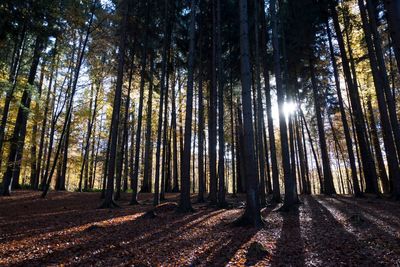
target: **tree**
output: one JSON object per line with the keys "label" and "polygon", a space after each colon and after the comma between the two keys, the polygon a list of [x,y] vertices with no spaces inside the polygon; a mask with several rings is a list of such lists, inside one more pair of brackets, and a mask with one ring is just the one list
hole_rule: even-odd
{"label": "tree", "polygon": [[247,0],[239,0],[240,24],[240,48],[241,70],[242,97],[244,129],[244,151],[245,166],[246,188],[246,208],[244,213],[238,221],[240,223],[249,224],[259,228],[262,224],[260,210],[257,170],[256,156],[254,149],[254,136],[252,116],[251,83],[251,74],[249,54],[248,15]]}
{"label": "tree", "polygon": [[122,20],[120,26],[120,40],[118,58],[118,69],[116,87],[114,99],[110,133],[110,148],[108,157],[109,157],[107,176],[107,186],[105,194],[104,203],[100,206],[103,208],[111,208],[117,206],[113,199],[114,183],[114,178],[116,159],[118,135],[118,129],[120,118],[120,112],[123,80],[125,57],[127,21],[129,9],[128,1],[123,1],[121,6]]}
{"label": "tree", "polygon": [[[195,30],[196,18],[197,0],[192,0],[190,10],[189,43],[188,69],[187,92],[186,106],[185,127],[183,158],[190,159],[191,148],[192,126],[193,93],[194,75],[195,44]],[[193,210],[191,205],[190,194],[190,161],[186,160],[181,162],[181,189],[179,205],[179,210],[182,212],[188,212]]]}

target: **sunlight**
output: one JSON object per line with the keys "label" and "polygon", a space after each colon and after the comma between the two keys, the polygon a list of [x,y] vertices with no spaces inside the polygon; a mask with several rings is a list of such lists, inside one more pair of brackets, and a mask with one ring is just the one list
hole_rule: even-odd
{"label": "sunlight", "polygon": [[[288,117],[296,112],[298,108],[298,104],[295,102],[284,102],[283,107],[282,105],[281,111],[285,117],[287,120],[288,118]],[[278,105],[276,104],[272,106],[272,116],[275,122],[278,123],[279,121],[279,116]]]}
{"label": "sunlight", "polygon": [[286,118],[295,113],[297,109],[297,103],[293,102],[286,102],[283,104],[282,111]]}

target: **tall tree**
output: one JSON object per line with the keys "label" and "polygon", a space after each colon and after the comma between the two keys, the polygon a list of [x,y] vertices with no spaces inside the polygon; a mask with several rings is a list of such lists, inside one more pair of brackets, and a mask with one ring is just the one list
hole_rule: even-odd
{"label": "tall tree", "polygon": [[112,117],[111,121],[110,136],[110,148],[108,158],[107,185],[104,201],[101,206],[103,208],[111,208],[117,206],[113,199],[114,185],[114,179],[116,159],[118,136],[118,131],[120,119],[120,115],[122,92],[125,59],[126,39],[127,23],[129,8],[128,0],[124,0],[121,5],[122,19],[120,25],[120,34],[119,47],[118,60],[117,79],[114,99]]}
{"label": "tall tree", "polygon": [[[183,158],[188,159],[190,158],[191,150],[192,126],[193,93],[194,81],[194,70],[195,48],[195,36],[196,14],[197,5],[198,0],[192,0],[190,10],[189,42],[188,68],[187,91],[186,107],[185,128]],[[190,197],[190,160],[181,161],[181,189],[179,205],[179,210],[182,212],[188,212],[193,210],[192,207]]]}
{"label": "tall tree", "polygon": [[252,225],[259,228],[262,224],[260,212],[259,192],[258,183],[256,157],[254,147],[254,134],[252,116],[253,118],[251,92],[251,72],[249,55],[250,53],[249,49],[248,18],[248,11],[247,0],[239,0],[240,26],[240,49],[242,96],[244,129],[244,150],[246,187],[246,207],[244,213],[238,222]]}
{"label": "tall tree", "polygon": [[[27,86],[24,91],[21,100],[20,107],[18,111],[16,122],[13,133],[11,141],[11,145],[7,164],[7,168],[3,178],[3,195],[10,195],[11,189],[11,185],[14,180],[19,180],[19,174],[21,165],[21,161],[25,140],[26,130],[29,112],[31,101],[31,92],[29,87]],[[35,42],[35,46],[34,50],[27,83],[31,86],[35,86],[34,85],[35,78],[45,41],[42,36],[37,36]]]}

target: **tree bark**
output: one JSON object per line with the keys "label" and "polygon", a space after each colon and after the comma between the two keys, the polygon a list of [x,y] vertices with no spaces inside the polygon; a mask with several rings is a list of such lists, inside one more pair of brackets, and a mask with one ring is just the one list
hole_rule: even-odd
{"label": "tree bark", "polygon": [[319,137],[319,141],[321,152],[323,170],[324,186],[324,194],[330,195],[337,194],[333,183],[333,178],[330,166],[330,162],[326,142],[324,126],[323,120],[321,112],[321,104],[320,99],[321,97],[318,92],[318,87],[315,75],[314,65],[314,61],[310,58],[310,71],[312,86],[315,113],[317,121],[318,133]]}
{"label": "tree bark", "polygon": [[[25,141],[26,129],[29,112],[30,105],[31,101],[31,94],[29,89],[25,89],[22,96],[20,103],[20,107],[17,114],[16,123],[13,132],[8,160],[7,165],[6,171],[4,175],[3,182],[3,190],[2,194],[6,196],[10,195],[11,191],[11,185],[15,179],[17,182],[19,179],[19,170],[20,170],[22,154]],[[41,55],[42,50],[44,45],[44,40],[38,36],[35,41],[35,46],[33,54],[33,57],[30,68],[27,83],[32,86],[34,85],[35,78]]]}
{"label": "tree bark", "polygon": [[[188,68],[187,93],[186,105],[185,128],[184,145],[183,158],[188,159],[190,158],[191,150],[192,124],[193,95],[194,73],[195,47],[195,32],[196,18],[197,0],[193,0],[191,3],[190,21],[189,32],[189,45]],[[181,162],[181,191],[179,205],[179,210],[182,212],[188,212],[193,210],[191,205],[190,194],[190,161],[186,160]]]}
{"label": "tree bark", "polygon": [[109,157],[107,176],[107,184],[104,201],[101,206],[101,208],[111,208],[117,206],[113,199],[114,185],[114,178],[116,159],[117,148],[118,138],[118,131],[120,118],[121,100],[122,92],[125,57],[126,39],[127,23],[129,8],[129,4],[127,0],[124,0],[121,5],[121,11],[123,15],[120,27],[120,34],[119,47],[118,60],[117,77],[111,122],[110,137],[110,144]]}
{"label": "tree bark", "polygon": [[254,146],[254,139],[252,103],[251,96],[251,72],[249,54],[250,56],[248,26],[248,13],[247,0],[240,0],[239,3],[240,11],[240,48],[241,76],[243,112],[244,130],[244,153],[245,165],[246,187],[246,206],[244,215],[237,221],[244,224],[249,224],[255,227],[260,227],[262,224],[260,212],[259,192],[258,183],[256,158]]}

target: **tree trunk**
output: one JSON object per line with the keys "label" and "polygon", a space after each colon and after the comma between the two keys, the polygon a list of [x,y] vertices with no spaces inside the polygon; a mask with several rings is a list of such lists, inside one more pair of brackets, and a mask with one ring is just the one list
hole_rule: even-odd
{"label": "tree trunk", "polygon": [[329,195],[336,194],[335,188],[333,182],[333,178],[330,166],[330,162],[328,152],[325,136],[324,124],[321,112],[321,104],[320,99],[321,97],[318,92],[318,87],[315,75],[314,66],[314,61],[310,59],[310,73],[311,77],[312,87],[314,102],[314,106],[317,123],[319,138],[319,143],[321,151],[324,181],[324,194]]}
{"label": "tree trunk", "polygon": [[254,75],[257,101],[256,106],[256,117],[257,121],[256,134],[256,143],[258,150],[258,163],[259,167],[260,197],[260,203],[263,208],[266,204],[265,173],[265,151],[263,133],[264,123],[264,113],[262,101],[261,87],[260,74],[260,66],[259,31],[259,10],[258,12],[259,4],[259,0],[254,0],[254,4],[255,36],[255,52],[254,57],[255,71]]}
{"label": "tree trunk", "polygon": [[[189,29],[189,46],[188,69],[187,92],[186,107],[185,126],[184,145],[183,158],[188,159],[190,158],[191,150],[192,124],[193,95],[194,73],[195,47],[195,32],[196,18],[197,0],[193,0],[191,3],[190,24]],[[179,205],[179,210],[183,212],[193,211],[191,204],[190,195],[190,160],[185,160],[181,162],[181,191]]]}
{"label": "tree trunk", "polygon": [[377,193],[373,181],[377,181],[377,177],[376,173],[375,164],[365,136],[366,131],[364,115],[363,115],[360,102],[360,98],[357,85],[354,81],[351,74],[350,66],[347,57],[343,38],[339,22],[337,13],[333,2],[332,1],[331,10],[336,34],[340,50],[344,75],[349,89],[350,101],[353,109],[353,113],[355,120],[355,129],[358,141],[363,170],[366,181],[368,181],[367,185],[366,192],[371,193]]}
{"label": "tree trunk", "polygon": [[3,147],[5,135],[5,131],[9,113],[11,101],[12,101],[17,84],[17,80],[21,69],[23,56],[25,52],[25,48],[26,42],[25,38],[26,34],[26,27],[24,24],[21,34],[21,36],[16,44],[15,51],[15,56],[12,63],[9,77],[9,81],[12,85],[11,89],[7,91],[3,108],[2,113],[2,117],[0,125],[0,166],[2,166],[3,152]]}
{"label": "tree trunk", "polygon": [[[204,162],[204,111],[203,88],[203,78],[202,51],[200,48],[199,57],[200,62],[199,73],[198,99],[198,188],[198,194],[197,201],[201,203],[205,201],[204,196],[206,189],[205,183]],[[199,43],[202,44],[202,38],[200,35],[199,39],[200,39]]]}
{"label": "tree trunk", "polygon": [[[291,176],[291,172],[289,150],[286,119],[283,112],[279,112],[279,122],[280,132],[281,148],[282,162],[284,174],[285,188],[285,194],[284,205],[282,206],[282,210],[288,209],[295,204],[296,200],[294,198],[293,191],[295,187],[295,180]],[[281,111],[283,107],[285,98],[285,94],[284,90],[282,86],[282,82],[280,60],[280,54],[278,26],[278,21],[276,13],[276,0],[272,0],[270,3],[271,8],[272,30],[272,38],[273,50],[274,66],[276,81],[277,95],[278,103],[278,107],[279,111]]]}
{"label": "tree trunk", "polygon": [[31,143],[31,170],[30,181],[30,185],[32,188],[37,175],[36,171],[37,159],[37,138],[39,113],[40,107],[39,108],[40,99],[42,94],[42,90],[44,77],[44,71],[45,65],[42,65],[40,79],[38,90],[38,98],[36,99],[35,108],[35,115],[32,128]]}
{"label": "tree trunk", "polygon": [[132,195],[130,203],[132,205],[138,204],[137,199],[137,192],[139,171],[140,151],[142,128],[143,105],[144,99],[145,74],[146,71],[147,59],[148,33],[148,25],[150,13],[150,7],[151,3],[146,2],[146,15],[145,24],[146,26],[144,34],[144,42],[142,52],[141,66],[140,83],[139,101],[138,114],[137,119],[138,117],[138,125],[136,130],[135,151],[134,164],[133,175],[131,176],[132,182]]}
{"label": "tree trunk", "polygon": [[400,72],[400,2],[397,0],[385,0],[383,1],[386,11],[386,13],[389,26],[390,34],[393,44],[394,51],[395,57],[397,62],[398,72]]}
{"label": "tree trunk", "polygon": [[[370,95],[368,96],[367,105],[368,115],[370,124],[371,138],[375,151],[376,160],[378,165],[378,171],[382,186],[382,189],[383,193],[389,193],[390,189],[389,180],[387,175],[380,145],[376,123],[371,102],[371,97]],[[392,156],[388,156],[388,161],[389,159]]]}
{"label": "tree trunk", "polygon": [[208,144],[209,154],[209,162],[210,184],[210,192],[208,197],[211,204],[217,204],[217,157],[216,153],[217,139],[217,126],[216,122],[217,112],[217,88],[216,57],[217,40],[216,5],[216,0],[212,0],[212,16],[213,22],[212,41],[212,56],[211,69],[212,67],[211,76],[211,85],[209,95],[209,101],[208,124],[208,134],[209,140]]}
{"label": "tree trunk", "polygon": [[224,162],[225,150],[224,125],[224,98],[223,94],[224,88],[224,80],[222,66],[222,58],[221,54],[222,52],[221,27],[221,7],[220,0],[216,0],[216,56],[217,70],[218,92],[218,207],[226,207],[227,204],[225,198],[226,193],[225,180],[225,166]]}
{"label": "tree trunk", "polygon": [[[26,128],[31,100],[31,94],[29,89],[25,89],[23,93],[17,115],[16,122],[11,140],[11,143],[6,172],[5,172],[3,180],[3,190],[2,194],[6,196],[11,194],[11,184],[15,183],[14,180],[19,181],[19,170],[20,170],[22,154],[25,141]],[[44,41],[38,36],[35,42],[35,46],[33,54],[33,58],[31,64],[28,78],[27,83],[33,86],[43,47]]]}
{"label": "tree trunk", "polygon": [[150,67],[151,71],[150,78],[148,94],[147,108],[146,121],[146,130],[144,158],[144,171],[143,182],[140,192],[147,193],[151,192],[152,167],[152,158],[150,154],[152,151],[151,146],[152,148],[152,111],[153,105],[152,107],[153,85],[153,74],[154,70],[153,61],[153,54],[150,60]]}
{"label": "tree trunk", "polygon": [[327,31],[329,44],[331,61],[333,69],[336,89],[341,117],[343,128],[343,130],[345,137],[347,149],[350,165],[352,179],[354,187],[354,195],[359,198],[362,194],[360,190],[357,174],[357,171],[355,162],[355,158],[353,148],[353,142],[351,136],[350,131],[343,102],[343,99],[340,85],[339,74],[335,56],[333,47],[330,27],[327,21]]}
{"label": "tree trunk", "polygon": [[257,166],[256,157],[254,147],[254,137],[251,93],[251,72],[249,55],[250,53],[249,45],[248,22],[248,15],[247,0],[239,0],[240,11],[240,52],[242,96],[243,109],[244,133],[244,153],[245,165],[246,187],[246,207],[243,215],[238,222],[252,225],[259,228],[262,224],[260,212],[259,191],[258,187]]}
{"label": "tree trunk", "polygon": [[121,12],[123,15],[120,27],[120,34],[118,60],[117,77],[113,108],[111,123],[110,136],[110,144],[109,157],[107,176],[107,184],[104,201],[101,206],[103,208],[111,208],[116,206],[116,205],[113,199],[114,185],[114,178],[116,159],[117,148],[118,138],[118,131],[120,118],[121,100],[122,92],[125,57],[126,39],[127,23],[129,8],[129,4],[127,0],[126,0],[121,3]]}

